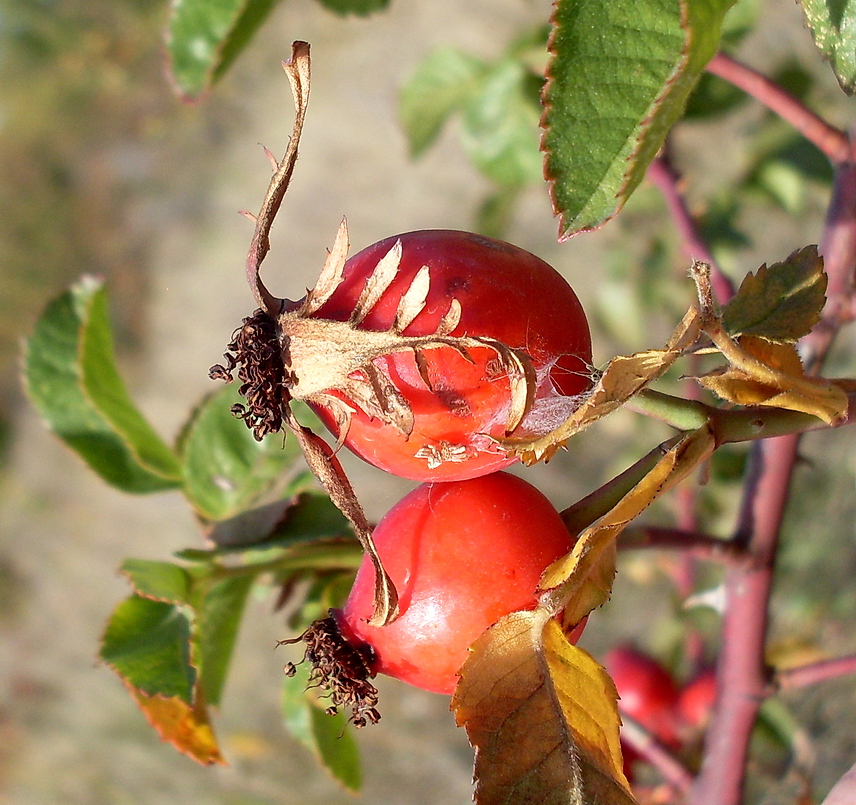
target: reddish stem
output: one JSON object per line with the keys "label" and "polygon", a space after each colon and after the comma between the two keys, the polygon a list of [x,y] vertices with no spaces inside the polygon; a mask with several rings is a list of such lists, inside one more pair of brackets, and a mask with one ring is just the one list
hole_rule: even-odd
{"label": "reddish stem", "polygon": [[814,663],[799,667],[778,671],[775,676],[774,683],[778,689],[793,689],[807,686],[845,675],[856,674],[856,656],[848,656]]}
{"label": "reddish stem", "polygon": [[[702,770],[692,790],[692,805],[738,805],[742,799],[750,736],[761,704],[769,689],[768,670],[764,660],[770,591],[780,528],[789,496],[792,477],[797,460],[800,435],[793,434],[757,442],[753,447],[742,510],[734,538],[738,544],[745,544],[753,563],[746,567],[729,567],[726,576],[726,608],[718,670],[719,696],[717,707],[707,734]],[[829,279],[829,297],[850,301],[856,264],[856,164],[839,165],[821,249]],[[814,368],[820,368],[837,329],[837,309],[827,314],[828,326],[817,328],[801,342]]]}
{"label": "reddish stem", "polygon": [[689,770],[666,748],[656,739],[652,733],[626,714],[622,714],[622,721],[621,738],[639,754],[644,760],[657,769],[665,781],[681,794],[686,794],[690,788],[693,778]]}
{"label": "reddish stem", "polygon": [[678,550],[696,558],[719,562],[728,566],[745,566],[750,559],[744,546],[732,541],[688,530],[651,526],[629,526],[619,537],[618,548],[622,550],[632,550],[645,548]]}
{"label": "reddish stem", "polygon": [[721,305],[726,303],[734,294],[734,287],[729,278],[722,271],[699,232],[696,221],[687,207],[685,199],[680,189],[680,178],[664,157],[659,157],[653,161],[648,170],[647,176],[663,195],[681,239],[683,251],[690,260],[697,260],[707,263],[711,268],[711,280],[716,300]]}
{"label": "reddish stem", "polygon": [[805,106],[802,102],[764,75],[723,53],[719,53],[707,64],[707,70],[746,92],[790,124],[808,140],[816,146],[834,163],[842,163],[852,159],[853,153],[849,138],[844,132],[830,124]]}

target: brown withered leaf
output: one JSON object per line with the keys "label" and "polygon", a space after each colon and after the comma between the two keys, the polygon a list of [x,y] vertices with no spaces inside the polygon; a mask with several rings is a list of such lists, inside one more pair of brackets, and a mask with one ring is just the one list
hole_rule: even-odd
{"label": "brown withered leaf", "polygon": [[519,457],[528,465],[551,458],[567,439],[619,408],[657,379],[662,376],[684,351],[694,344],[700,334],[701,322],[698,312],[691,307],[663,349],[646,351],[629,356],[621,356],[613,359],[599,378],[589,397],[560,426],[549,433],[534,439],[520,438],[510,438],[499,440],[499,444],[511,454]]}
{"label": "brown withered leaf", "polygon": [[307,296],[300,309],[300,315],[309,316],[321,308],[329,299],[341,283],[345,264],[350,245],[349,236],[346,219],[344,217],[341,222],[332,248],[329,253],[321,272],[313,288],[308,292]]}
{"label": "brown withered leaf", "polygon": [[358,325],[378,302],[397,274],[401,260],[402,250],[401,240],[397,240],[386,254],[381,258],[368,279],[353,310],[349,320],[351,325]]}
{"label": "brown withered leaf", "polygon": [[479,805],[513,804],[518,805],[633,805],[635,801],[622,770],[616,688],[606,672],[583,650],[571,645],[554,619],[541,609],[530,612],[516,612],[501,619],[473,645],[451,703],[459,726],[463,726],[476,752],[474,801]]}
{"label": "brown withered leaf", "polygon": [[615,571],[615,542],[620,532],[659,497],[689,475],[697,466],[711,455],[715,447],[715,440],[709,428],[705,427],[688,434],[663,455],[659,462],[601,519],[581,533],[572,551],[548,567],[541,578],[540,589],[546,591],[542,600],[547,608],[554,613],[564,611],[563,622],[569,625],[576,624],[594,608],[604,603],[610,595]]}
{"label": "brown withered leaf", "polygon": [[728,338],[724,333],[712,332],[713,342],[730,364],[726,367],[697,379],[701,384],[729,402],[742,405],[761,405],[796,411],[812,415],[832,426],[846,418],[849,398],[843,390],[828,380],[805,376],[797,351],[791,344],[773,344],[760,337],[744,336],[735,340]]}
{"label": "brown withered leaf", "polygon": [[775,342],[794,342],[810,332],[819,319],[825,300],[827,277],[823,270],[823,261],[812,244],[794,252],[785,261],[768,266],[762,265],[755,274],[750,273],[744,279],[737,293],[721,311],[724,329],[732,336],[743,334],[756,336]]}
{"label": "brown withered leaf", "polygon": [[425,305],[430,286],[430,271],[428,266],[422,266],[405,292],[400,299],[392,329],[398,333],[403,332],[423,309]]}
{"label": "brown withered leaf", "polygon": [[132,694],[151,725],[159,734],[163,740],[169,742],[179,751],[204,765],[219,764],[226,764],[219,750],[218,744],[205,707],[201,706],[192,707],[177,697],[150,696],[135,688],[130,688]]}

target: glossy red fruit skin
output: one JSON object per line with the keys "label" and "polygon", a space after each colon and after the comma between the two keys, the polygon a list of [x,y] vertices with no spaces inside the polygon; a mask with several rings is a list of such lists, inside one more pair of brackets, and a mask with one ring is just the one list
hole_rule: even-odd
{"label": "glossy red fruit skin", "polygon": [[415,489],[390,510],[374,530],[374,538],[382,560],[399,593],[400,618],[385,627],[371,627],[367,622],[373,611],[374,569],[367,559],[363,561],[350,594],[338,618],[340,628],[349,641],[367,643],[375,650],[375,670],[437,694],[452,694],[458,679],[457,674],[475,640],[499,618],[513,611],[534,608],[537,582],[546,566],[569,551],[574,543],[556,510],[535,487],[508,473],[496,473],[467,481],[426,484]]}
{"label": "glossy red fruit skin", "polygon": [[[426,307],[404,331],[405,335],[433,335],[454,298],[461,304],[461,320],[450,335],[487,336],[528,353],[539,373],[538,399],[578,396],[590,386],[591,340],[586,318],[579,300],[564,278],[540,258],[512,245],[475,234],[449,230],[423,230],[384,239],[351,257],[345,265],[343,282],[314,316],[339,321],[348,321],[368,277],[398,239],[402,244],[402,258],[396,278],[361,324],[362,329],[381,331],[391,328],[399,300],[423,265],[430,268],[430,286]],[[412,434],[406,439],[394,426],[358,411],[353,415],[345,445],[364,460],[395,475],[419,481],[464,480],[501,469],[514,462],[485,435],[503,437],[510,396],[508,377],[496,375],[494,350],[480,347],[470,351],[474,364],[449,347],[424,352],[433,389],[427,388],[411,352],[400,352],[375,361],[409,402],[416,419]],[[427,446],[428,450],[456,449],[456,457],[431,467],[427,458],[415,454]],[[327,408],[312,405],[331,432],[338,433],[335,419]]]}
{"label": "glossy red fruit skin", "polygon": [[706,728],[715,704],[717,695],[717,682],[714,668],[708,668],[698,673],[680,692],[677,707],[678,713],[684,724],[691,730],[700,731]]}
{"label": "glossy red fruit skin", "polygon": [[[604,659],[604,666],[614,681],[619,694],[619,710],[636,721],[665,746],[674,749],[679,745],[679,724],[677,709],[679,693],[677,685],[670,672],[654,659],[630,646],[619,646],[608,652]],[[632,764],[640,757],[632,748],[623,743],[626,777],[631,778]]]}

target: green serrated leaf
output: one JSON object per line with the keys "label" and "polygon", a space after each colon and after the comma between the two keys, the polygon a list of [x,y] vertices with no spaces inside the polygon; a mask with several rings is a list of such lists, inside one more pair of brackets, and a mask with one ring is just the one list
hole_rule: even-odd
{"label": "green serrated leaf", "polygon": [[852,95],[856,89],[856,0],[801,0],[806,20],[818,48],[829,60],[840,86],[848,95]]}
{"label": "green serrated leaf", "polygon": [[390,0],[317,0],[327,9],[341,15],[347,15],[366,16],[386,8],[389,4]]}
{"label": "green serrated leaf", "polygon": [[139,596],[172,604],[183,604],[188,602],[192,580],[187,571],[182,567],[173,563],[149,560],[128,559],[121,566],[120,571],[127,576]]}
{"label": "green serrated leaf", "polygon": [[200,591],[194,596],[193,653],[194,660],[199,669],[199,680],[207,703],[213,706],[219,705],[238,631],[248,594],[255,580],[255,575],[247,574],[214,582],[202,582]]}
{"label": "green serrated leaf", "polygon": [[118,605],[108,622],[102,641],[100,656],[128,685],[148,696],[175,697],[191,706],[196,672],[190,661],[190,622],[178,606],[133,595]]}
{"label": "green serrated leaf", "polygon": [[170,74],[179,93],[187,99],[196,99],[221,77],[257,31],[279,0],[181,0],[172,4],[166,35]]}
{"label": "green serrated leaf", "polygon": [[281,702],[285,726],[293,737],[313,754],[326,770],[349,791],[357,794],[362,784],[362,774],[358,748],[350,727],[347,723],[345,714],[340,712],[332,716],[325,712],[326,706],[319,701],[313,690],[306,690],[309,681],[307,663],[302,663],[293,677],[285,677]]}
{"label": "green serrated leaf", "polygon": [[481,77],[487,68],[483,61],[453,48],[443,47],[433,51],[417,66],[416,70],[402,89],[399,96],[399,118],[407,136],[411,156],[418,157],[436,140],[448,118],[463,107],[476,91]]}
{"label": "green serrated leaf", "polygon": [[737,293],[722,311],[723,325],[730,335],[754,335],[774,342],[794,342],[810,332],[819,319],[825,300],[827,278],[816,246],[807,246],[791,254],[784,262],[761,266],[755,274],[750,273],[744,279]]}
{"label": "green serrated leaf", "polygon": [[685,104],[704,67],[718,48],[722,19],[734,0],[612,0],[608,4],[592,0],[558,0],[555,11],[548,82],[545,92],[544,142],[545,166],[555,210],[561,216],[560,235],[563,240],[581,231],[597,229],[616,214],[639,184]]}
{"label": "green serrated leaf", "polygon": [[273,486],[277,480],[301,453],[296,441],[275,434],[258,443],[245,424],[230,413],[231,406],[239,401],[236,384],[232,384],[205,399],[184,429],[179,449],[184,463],[185,493],[198,514],[209,521],[221,521],[233,517],[248,508]]}
{"label": "green serrated leaf", "polygon": [[469,157],[482,173],[499,184],[509,188],[543,181],[543,171],[539,145],[538,125],[540,117],[540,108],[534,103],[531,88],[532,74],[520,60],[508,59],[501,62],[488,72],[479,83],[478,91],[471,97],[464,109],[461,136],[463,146]]}
{"label": "green serrated leaf", "polygon": [[133,403],[117,370],[107,311],[106,294],[102,283],[87,277],[49,305],[26,344],[24,379],[31,400],[53,432],[73,449],[108,483],[127,492],[146,493],[175,488],[181,484],[181,467],[171,450],[158,436]]}

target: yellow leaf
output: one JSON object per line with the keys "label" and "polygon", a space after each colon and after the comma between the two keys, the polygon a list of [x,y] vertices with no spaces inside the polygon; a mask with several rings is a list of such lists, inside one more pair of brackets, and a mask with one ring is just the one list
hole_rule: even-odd
{"label": "yellow leaf", "polygon": [[743,336],[735,341],[729,338],[721,331],[713,331],[714,344],[729,362],[728,367],[698,378],[699,382],[725,400],[740,405],[762,405],[801,412],[815,416],[830,425],[838,424],[846,415],[848,410],[847,394],[833,383],[824,379],[805,377],[796,348],[788,344],[773,344],[759,337]]}
{"label": "yellow leaf", "polygon": [[219,764],[225,765],[225,761],[220,753],[216,738],[205,707],[201,705],[192,707],[177,697],[150,696],[137,689],[131,688],[131,692],[147,719],[164,740],[169,742],[179,751],[204,765]]}
{"label": "yellow leaf", "polygon": [[620,407],[664,374],[677,358],[697,340],[701,327],[700,316],[694,308],[689,310],[663,349],[641,352],[633,355],[614,358],[600,377],[588,398],[564,423],[549,433],[534,439],[520,438],[509,438],[498,441],[511,455],[519,456],[527,465],[542,460],[549,460],[569,438]]}
{"label": "yellow leaf", "polygon": [[601,519],[581,533],[572,551],[545,569],[539,587],[545,592],[544,603],[553,612],[564,610],[563,620],[566,625],[576,624],[594,608],[605,602],[610,594],[615,568],[615,541],[624,528],[638,516],[655,500],[690,474],[694,468],[711,455],[715,447],[715,440],[709,428],[704,427],[685,436],[667,452],[653,468]]}
{"label": "yellow leaf", "polygon": [[476,752],[474,799],[477,805],[566,805],[570,803],[606,805],[633,805],[635,801],[622,770],[616,688],[606,672],[586,652],[570,644],[557,623],[543,610],[513,613],[500,620],[477,641],[463,669],[452,703],[458,725],[464,727]]}

